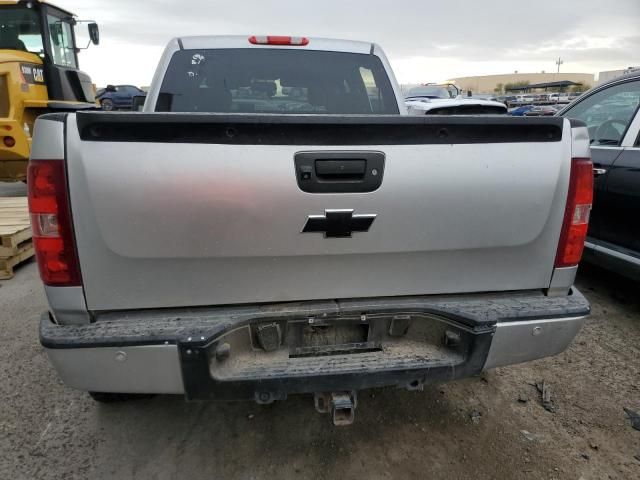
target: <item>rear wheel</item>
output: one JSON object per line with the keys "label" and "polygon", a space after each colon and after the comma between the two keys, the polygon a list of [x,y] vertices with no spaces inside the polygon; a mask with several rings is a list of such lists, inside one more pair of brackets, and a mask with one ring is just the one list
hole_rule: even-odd
{"label": "rear wheel", "polygon": [[115,110],[114,109],[114,104],[112,100],[110,99],[104,99],[100,101],[102,110],[109,111]]}
{"label": "rear wheel", "polygon": [[143,394],[123,393],[101,392],[88,392],[91,397],[96,401],[102,403],[115,403],[136,400],[147,399],[156,396],[152,394]]}

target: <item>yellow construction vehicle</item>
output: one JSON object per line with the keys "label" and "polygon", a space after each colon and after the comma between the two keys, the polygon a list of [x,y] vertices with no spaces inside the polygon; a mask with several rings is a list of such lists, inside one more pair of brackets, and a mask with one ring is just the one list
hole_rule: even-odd
{"label": "yellow construction vehicle", "polygon": [[20,0],[10,1],[0,0],[0,181],[16,181],[25,180],[34,123],[37,116],[46,113],[95,108],[95,88],[89,76],[78,69],[78,53],[82,48],[77,48],[74,27],[80,23],[87,23],[89,40],[85,48],[91,43],[99,44],[99,32],[97,24],[92,21],[79,20],[71,13],[45,2],[34,0]]}

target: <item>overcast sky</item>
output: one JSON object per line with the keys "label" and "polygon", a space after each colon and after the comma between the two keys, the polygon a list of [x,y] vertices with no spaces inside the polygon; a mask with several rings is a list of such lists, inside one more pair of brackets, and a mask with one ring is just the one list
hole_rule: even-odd
{"label": "overcast sky", "polygon": [[164,45],[171,37],[204,34],[279,34],[353,39],[377,42],[384,48],[401,83],[435,82],[459,76],[522,72],[556,71],[555,61],[560,55],[564,62],[560,71],[568,72],[591,73],[640,65],[640,0],[539,0],[528,2],[513,0],[325,0],[319,1],[297,0],[182,0],[58,0],[57,4],[77,14],[79,18],[97,20],[101,30],[101,44],[82,52],[80,56],[81,68],[91,75],[97,85],[128,83],[148,86]]}

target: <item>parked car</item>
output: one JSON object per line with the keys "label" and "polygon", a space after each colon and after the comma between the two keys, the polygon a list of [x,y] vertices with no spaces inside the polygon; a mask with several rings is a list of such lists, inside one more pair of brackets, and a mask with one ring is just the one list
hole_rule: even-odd
{"label": "parked car", "polygon": [[573,101],[582,95],[582,92],[563,92],[565,93],[560,93],[559,96],[558,101],[561,103],[569,103]]}
{"label": "parked car", "polygon": [[558,110],[554,106],[548,105],[538,105],[533,107],[524,113],[524,116],[552,116],[556,114]]}
{"label": "parked car", "polygon": [[558,103],[560,98],[560,94],[558,93],[549,93],[547,96],[547,101],[550,102],[554,103]]}
{"label": "parked car", "polygon": [[536,99],[536,95],[530,94],[517,94],[519,95],[515,95],[514,100],[510,102],[510,105],[519,105],[517,106],[532,104],[534,103]]}
{"label": "parked car", "polygon": [[405,99],[405,103],[408,113],[412,115],[502,115],[507,114],[507,109],[504,103],[485,99],[481,97],[467,97],[460,95],[452,96],[450,88],[437,85],[427,85],[411,89]]}
{"label": "parked car", "polygon": [[516,103],[517,103],[517,97],[512,95],[507,95],[503,96],[499,96],[496,101],[498,101],[505,104],[509,108]]}
{"label": "parked car", "polygon": [[515,116],[524,116],[526,112],[527,112],[534,108],[534,106],[532,105],[521,105],[523,106],[516,107],[509,110],[510,115]]}
{"label": "parked car", "polygon": [[96,98],[100,103],[102,110],[109,111],[119,109],[131,109],[133,104],[133,96],[146,96],[146,92],[135,86],[131,85],[108,85],[106,88],[98,90],[96,94]]}
{"label": "parked car", "polygon": [[409,114],[414,115],[505,115],[508,113],[506,105],[501,102],[479,99],[471,97],[461,97],[449,99],[440,99],[418,98],[413,97],[405,102]]}
{"label": "parked car", "polygon": [[591,204],[592,167],[588,155],[587,131],[582,122],[559,118],[410,116],[382,48],[372,43],[295,37],[211,37],[174,38],[164,51],[142,113],[66,112],[38,118],[29,168],[29,201],[37,260],[50,307],[40,321],[40,341],[64,382],[102,401],[122,400],[122,393],[176,393],[192,400],[253,400],[264,405],[296,393],[313,393],[317,411],[332,412],[336,425],[353,422],[357,390],[392,385],[414,390],[428,384],[476,375],[483,370],[553,355],[563,351],[581,328],[590,306],[573,284]]}
{"label": "parked car", "polygon": [[410,101],[416,99],[450,99],[456,97],[451,94],[450,90],[440,85],[424,85],[416,87],[409,90],[405,98],[406,101]]}
{"label": "parked car", "polygon": [[640,72],[633,72],[605,83],[584,94],[560,112],[560,116],[579,119],[587,124],[594,167],[595,187],[595,196],[586,246],[586,260],[596,263],[636,279],[640,280],[640,95]]}

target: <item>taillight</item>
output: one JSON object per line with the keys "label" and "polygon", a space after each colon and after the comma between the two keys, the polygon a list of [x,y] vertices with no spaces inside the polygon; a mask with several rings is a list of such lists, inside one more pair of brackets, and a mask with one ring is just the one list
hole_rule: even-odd
{"label": "taillight", "polygon": [[572,161],[568,194],[563,224],[554,267],[567,267],[577,265],[581,258],[587,233],[590,212],[593,199],[593,166],[591,160],[587,158],[573,158]]}
{"label": "taillight", "polygon": [[277,36],[249,36],[249,42],[256,45],[278,45],[301,46],[305,46],[309,44],[309,39],[305,37]]}
{"label": "taillight", "polygon": [[58,286],[81,286],[81,279],[72,225],[68,199],[65,167],[63,160],[30,160],[28,168],[28,197],[34,247],[42,281],[47,285]]}

